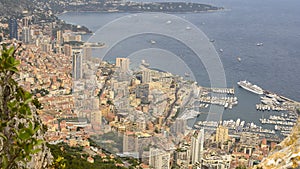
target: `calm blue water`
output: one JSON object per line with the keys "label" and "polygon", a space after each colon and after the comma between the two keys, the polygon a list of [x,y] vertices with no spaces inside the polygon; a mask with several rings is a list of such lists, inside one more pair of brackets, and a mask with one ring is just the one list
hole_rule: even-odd
{"label": "calm blue water", "polygon": [[[214,45],[217,50],[222,48],[225,52],[219,53],[221,59],[224,67],[228,86],[234,86],[236,89],[236,95],[239,100],[239,104],[231,110],[224,110],[223,119],[232,119],[241,118],[242,120],[251,121],[258,123],[258,119],[262,116],[262,112],[255,111],[255,104],[259,102],[259,97],[256,95],[237,87],[235,82],[246,79],[266,89],[296,100],[300,101],[300,71],[299,67],[300,63],[300,1],[296,0],[263,0],[265,1],[257,0],[210,0],[200,2],[226,7],[226,10],[217,12],[203,13],[175,14],[196,25],[211,39],[215,39]],[[127,15],[126,13],[99,13],[95,12],[87,13],[72,13],[61,14],[59,17],[67,22],[86,26],[93,31],[95,31],[107,23],[122,16]],[[134,44],[128,42],[121,45],[111,52],[111,55],[115,55],[124,56],[124,51],[129,51],[136,46],[143,48],[144,43],[142,43],[144,39],[140,37],[131,40]],[[201,73],[196,75],[201,77],[199,84],[205,86],[208,82],[206,75]],[[166,48],[178,48],[178,46],[167,46],[170,45],[177,45],[172,43],[165,43]],[[259,42],[263,42],[263,46],[259,47],[255,45]],[[241,62],[237,62],[237,57],[241,57]],[[264,112],[265,116],[273,112]],[[161,42],[165,41],[162,37]]]}

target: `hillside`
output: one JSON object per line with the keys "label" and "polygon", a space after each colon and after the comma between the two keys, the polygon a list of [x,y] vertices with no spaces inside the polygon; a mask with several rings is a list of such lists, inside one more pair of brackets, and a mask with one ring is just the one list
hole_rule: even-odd
{"label": "hillside", "polygon": [[106,0],[92,1],[94,0],[80,0],[75,2],[68,0],[48,0],[50,1],[44,0],[0,0],[0,15],[5,17],[10,16],[20,16],[23,11],[28,11],[30,14],[47,13],[51,10],[51,14],[57,14],[66,11],[90,11],[123,12],[198,12],[216,10],[224,9],[222,8],[213,6],[205,4],[195,3],[188,3],[184,1],[180,2],[160,2],[146,3],[136,2],[132,1],[124,3],[123,1],[119,0],[112,1]]}
{"label": "hillside", "polygon": [[31,10],[34,9],[33,1],[27,0],[0,0],[0,16],[17,16],[21,15],[23,11],[27,10]]}

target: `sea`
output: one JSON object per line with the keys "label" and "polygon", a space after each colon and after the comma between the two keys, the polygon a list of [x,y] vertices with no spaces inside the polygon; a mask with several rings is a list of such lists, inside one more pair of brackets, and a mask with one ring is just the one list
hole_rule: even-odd
{"label": "sea", "polygon": [[[272,114],[280,115],[281,113],[269,111],[256,111],[255,104],[260,103],[260,96],[245,90],[237,86],[237,82],[241,80],[247,80],[261,87],[266,90],[274,92],[300,102],[300,30],[300,0],[294,0],[202,0],[189,0],[185,2],[193,2],[209,4],[220,7],[224,7],[224,10],[211,12],[191,13],[175,13],[171,14],[179,17],[190,22],[204,32],[211,42],[218,53],[225,71],[227,87],[235,87],[235,96],[238,97],[238,105],[233,107],[231,110],[225,109],[223,113],[223,120],[239,119],[261,125],[258,118],[267,117]],[[175,56],[173,52],[184,47],[174,41],[158,35],[149,35],[147,34],[130,38],[117,44],[109,53],[110,57],[105,58],[109,61],[113,60],[113,57],[122,57],[130,55],[133,63],[134,64],[143,59],[150,63],[150,66],[184,76],[186,72],[190,73],[191,69],[189,64]],[[57,16],[66,22],[78,25],[84,25],[94,32],[100,29],[105,25],[117,19],[129,15],[133,13],[82,12],[67,12]],[[209,86],[209,79],[203,65],[199,67],[199,72],[192,72],[190,78],[194,79],[202,86]],[[182,55],[188,57],[192,53],[187,50],[180,50]],[[91,35],[83,35],[83,40],[87,41]],[[152,50],[147,52],[147,48],[157,48],[157,50]],[[257,46],[257,43],[263,43],[263,46]],[[156,0],[154,1],[167,2],[164,0]],[[122,29],[131,29],[129,28],[119,28]]]}

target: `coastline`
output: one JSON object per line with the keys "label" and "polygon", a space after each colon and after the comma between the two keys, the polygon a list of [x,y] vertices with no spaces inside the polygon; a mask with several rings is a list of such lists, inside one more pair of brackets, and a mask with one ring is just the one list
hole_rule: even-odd
{"label": "coastline", "polygon": [[[54,15],[57,16],[71,12],[77,12],[82,13],[84,12],[91,13],[95,12],[100,13],[140,13],[144,12],[157,13],[168,13],[172,14],[181,13],[181,14],[186,13],[200,13],[211,12],[226,11],[227,9],[223,7],[219,7],[212,5],[208,4],[196,3],[188,3],[191,5],[197,5],[197,9],[192,9],[192,6],[189,6],[189,8],[181,8],[182,3],[187,5],[187,4],[183,2],[156,2],[146,3],[132,2],[142,6],[145,5],[149,5],[150,7],[150,8],[145,9],[145,6],[140,9],[134,9],[136,8],[130,9],[118,9],[119,7],[133,7],[129,5],[126,6],[121,4],[120,4],[114,8],[110,9],[109,8],[105,9],[89,10],[85,10],[85,7],[80,7],[83,9],[69,10],[65,10],[62,12],[58,12]],[[169,9],[167,10],[162,8],[160,9],[151,9],[151,7],[155,7],[158,7],[154,5],[157,5],[161,7],[163,7],[163,5],[178,5],[180,6],[178,10]],[[205,6],[205,8],[201,8],[201,6]],[[169,7],[173,7],[171,6],[166,6]]]}
{"label": "coastline", "polygon": [[[171,2],[152,2],[148,3],[132,2],[133,3],[118,4],[112,8],[113,7],[108,7],[106,8],[102,6],[96,7],[95,6],[96,10],[86,10],[89,6],[90,4],[77,8],[76,6],[69,6],[70,10],[65,10],[61,12],[57,11],[54,15],[58,20],[64,22],[65,24],[69,24],[75,26],[74,24],[70,23],[68,23],[59,18],[59,16],[64,14],[71,13],[108,13],[106,14],[119,13],[119,14],[126,13],[132,14],[141,13],[155,13],[178,14],[182,14],[211,13],[215,12],[226,11],[227,10],[223,7],[218,7],[213,5],[198,3]],[[85,30],[86,34],[92,34],[93,32],[88,27],[84,26],[83,26]]]}
{"label": "coastline", "polygon": [[228,9],[220,9],[218,10],[213,10],[201,11],[181,12],[156,12],[140,11],[92,11],[94,10],[90,11],[75,11],[69,10],[71,11],[65,11],[61,13],[56,14],[55,16],[58,16],[69,13],[121,13],[119,14],[126,13],[131,13],[133,14],[146,12],[147,13],[158,13],[175,14],[191,14],[196,13],[194,14],[199,13],[210,13],[224,11],[231,11]]}

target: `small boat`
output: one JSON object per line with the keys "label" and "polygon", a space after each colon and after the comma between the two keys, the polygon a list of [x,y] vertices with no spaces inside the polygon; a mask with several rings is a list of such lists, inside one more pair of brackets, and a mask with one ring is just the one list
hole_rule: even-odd
{"label": "small boat", "polygon": [[224,108],[227,108],[229,104],[228,103],[227,101],[224,106]]}
{"label": "small boat", "polygon": [[150,65],[148,62],[147,64],[145,60],[142,60],[141,66],[142,65],[146,67],[149,67]]}
{"label": "small boat", "polygon": [[151,45],[152,44],[156,44],[156,41],[152,40],[150,40]]}
{"label": "small boat", "polygon": [[192,28],[188,26],[187,25],[186,30],[190,30]]}
{"label": "small boat", "polygon": [[215,40],[214,39],[210,39],[210,42],[215,42]]}
{"label": "small boat", "polygon": [[223,51],[222,47],[221,49],[219,49],[220,52],[224,52]]}
{"label": "small boat", "polygon": [[173,23],[169,20],[165,23],[169,24]]}
{"label": "small boat", "polygon": [[263,46],[263,43],[257,43],[256,46]]}
{"label": "small boat", "polygon": [[241,62],[241,58],[239,57],[237,57],[237,59],[240,63]]}

